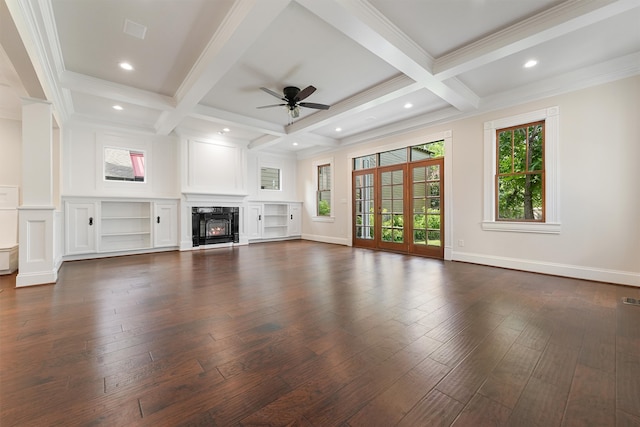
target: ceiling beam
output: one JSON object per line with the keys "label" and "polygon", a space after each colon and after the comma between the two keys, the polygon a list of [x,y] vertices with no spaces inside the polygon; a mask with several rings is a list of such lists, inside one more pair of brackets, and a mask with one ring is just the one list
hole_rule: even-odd
{"label": "ceiling beam", "polygon": [[597,1],[569,0],[558,5],[484,38],[441,57],[436,60],[433,69],[435,77],[440,80],[444,80],[493,62],[518,52],[567,34],[629,10],[639,6],[639,2],[635,0],[603,0]]}
{"label": "ceiling beam", "polygon": [[254,150],[263,150],[277,145],[283,143],[306,142],[310,142],[317,146],[330,147],[336,147],[340,145],[339,141],[335,139],[313,134],[302,133],[294,135],[285,135],[281,137],[275,137],[272,135],[266,135],[256,139],[249,144],[247,148]]}
{"label": "ceiling beam", "polygon": [[433,58],[402,32],[365,0],[295,0],[300,4],[390,65],[414,80],[433,93],[458,109],[463,111],[476,109],[480,98],[470,90],[458,91],[435,77],[431,71]]}
{"label": "ceiling beam", "polygon": [[329,110],[316,113],[301,119],[288,126],[287,130],[289,134],[294,134],[300,132],[309,132],[327,125],[328,124],[348,117],[398,98],[424,88],[421,84],[417,83],[405,75],[399,75],[370,89],[364,91],[336,104],[333,104]]}
{"label": "ceiling beam", "polygon": [[189,117],[216,123],[223,123],[233,127],[243,128],[249,130],[279,137],[286,135],[286,130],[284,126],[234,113],[199,104],[189,113]]}
{"label": "ceiling beam", "polygon": [[109,81],[70,71],[64,71],[60,77],[60,83],[62,87],[73,91],[139,106],[164,111],[169,111],[175,109],[175,102],[174,98],[148,91],[143,90]]}
{"label": "ceiling beam", "polygon": [[230,11],[177,91],[176,96],[176,108],[172,111],[162,113],[156,124],[156,131],[160,134],[168,134],[176,127],[219,81],[240,58],[244,53],[261,35],[289,3],[291,0],[236,0]]}

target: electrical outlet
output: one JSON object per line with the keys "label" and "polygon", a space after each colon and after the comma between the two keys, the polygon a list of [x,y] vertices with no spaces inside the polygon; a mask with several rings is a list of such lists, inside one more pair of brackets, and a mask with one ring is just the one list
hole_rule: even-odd
{"label": "electrical outlet", "polygon": [[458,242],[458,246],[460,247],[464,247],[465,243],[463,239],[459,239]]}

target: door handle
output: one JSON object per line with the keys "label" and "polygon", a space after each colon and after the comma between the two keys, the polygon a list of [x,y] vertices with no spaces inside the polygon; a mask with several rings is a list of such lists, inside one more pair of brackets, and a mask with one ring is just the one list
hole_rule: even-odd
{"label": "door handle", "polygon": [[258,220],[261,220],[261,215],[259,215],[258,218]]}
{"label": "door handle", "polygon": [[92,226],[93,224],[93,217],[89,217],[89,226]]}
{"label": "door handle", "polygon": [[160,224],[160,216],[157,216],[157,223]]}
{"label": "door handle", "polygon": [[290,218],[292,220],[293,220],[293,216],[291,213]]}

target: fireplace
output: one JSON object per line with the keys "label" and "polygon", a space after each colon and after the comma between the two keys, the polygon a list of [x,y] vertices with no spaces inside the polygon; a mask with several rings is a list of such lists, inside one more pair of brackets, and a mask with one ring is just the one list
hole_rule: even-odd
{"label": "fireplace", "polygon": [[203,245],[232,242],[239,243],[239,207],[192,207],[192,227],[193,247]]}

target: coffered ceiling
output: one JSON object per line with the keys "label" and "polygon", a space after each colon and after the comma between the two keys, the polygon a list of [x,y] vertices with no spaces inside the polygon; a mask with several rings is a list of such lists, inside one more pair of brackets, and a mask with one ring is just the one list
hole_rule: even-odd
{"label": "coffered ceiling", "polygon": [[[42,92],[54,104],[58,123],[84,122],[164,135],[183,132],[249,142],[251,150],[295,151],[301,156],[511,105],[640,73],[640,0],[121,0],[1,0],[0,19],[15,26],[16,37],[4,26],[1,34],[0,115],[9,115],[16,95],[37,91],[29,73],[37,75]],[[284,107],[260,109],[255,107],[280,103],[260,87],[280,93],[286,85],[304,88],[310,84],[318,89],[304,101],[332,105],[329,110],[301,108],[299,117],[292,119]],[[133,65],[129,72],[118,67],[123,60]],[[524,68],[528,60],[537,60],[537,66]],[[31,62],[20,60],[20,47]]]}

